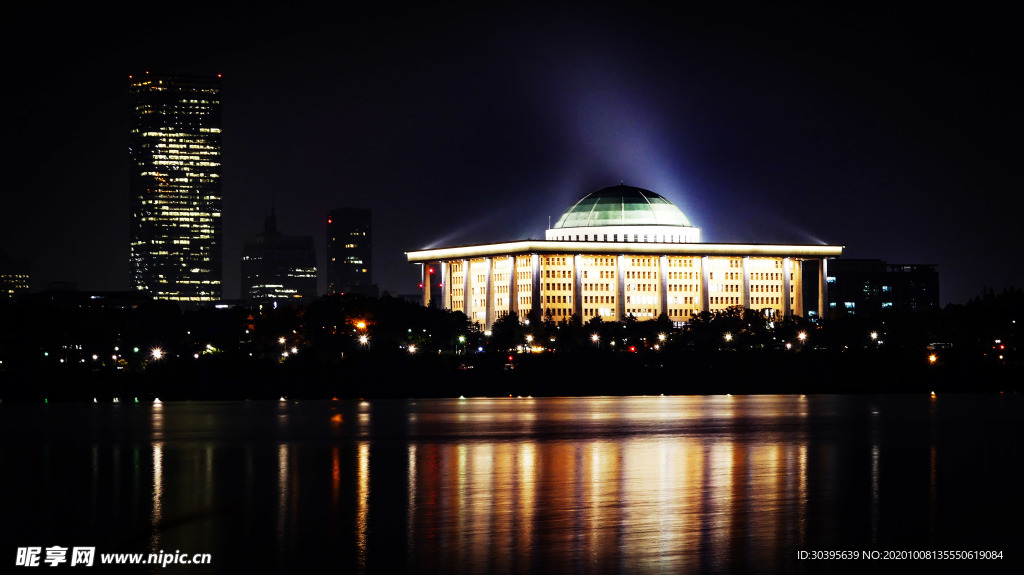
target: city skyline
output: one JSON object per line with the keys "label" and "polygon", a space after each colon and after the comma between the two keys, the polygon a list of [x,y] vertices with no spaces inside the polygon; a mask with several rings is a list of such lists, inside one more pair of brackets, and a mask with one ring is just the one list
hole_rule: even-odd
{"label": "city skyline", "polygon": [[[241,247],[267,204],[287,205],[280,227],[315,238],[320,267],[324,262],[325,214],[340,205],[374,210],[374,279],[383,289],[411,294],[419,282],[416,268],[404,263],[404,252],[440,245],[473,244],[542,236],[548,221],[575,199],[620,181],[665,195],[704,230],[705,241],[823,243],[845,246],[844,256],[937,265],[942,279],[942,303],[965,301],[987,287],[1024,286],[1024,271],[1012,265],[1016,211],[1015,127],[1020,126],[1018,42],[1003,14],[979,11],[821,11],[690,12],[675,21],[652,9],[553,7],[468,13],[447,9],[392,14],[345,9],[335,12],[237,15],[215,8],[204,17],[163,16],[164,27],[178,31],[171,43],[129,26],[88,29],[54,22],[39,33],[50,50],[76,54],[42,71],[43,55],[15,60],[12,77],[33,78],[8,89],[1,123],[16,147],[6,157],[0,248],[30,262],[34,291],[54,281],[74,281],[85,289],[128,289],[125,155],[127,124],[123,79],[130,70],[222,74],[225,299],[239,296]],[[76,94],[74,115],[61,114],[68,89]]]}

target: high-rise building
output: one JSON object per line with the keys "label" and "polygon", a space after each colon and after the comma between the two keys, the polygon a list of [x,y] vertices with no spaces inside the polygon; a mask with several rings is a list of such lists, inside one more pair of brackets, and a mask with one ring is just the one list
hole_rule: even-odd
{"label": "high-rise building", "polygon": [[218,301],[222,294],[222,256],[221,123],[220,78],[147,74],[130,77],[130,202],[131,288],[149,292],[154,298],[190,302]]}
{"label": "high-rise building", "polygon": [[372,274],[372,240],[371,209],[342,208],[331,211],[328,216],[327,235],[327,293],[359,293],[372,296],[376,291],[373,285]]}
{"label": "high-rise building", "polygon": [[27,260],[12,257],[0,250],[0,300],[11,299],[28,292],[29,288],[29,265]]}
{"label": "high-rise building", "polygon": [[245,243],[242,258],[242,296],[253,301],[285,300],[290,301],[307,301],[316,298],[317,272],[313,240],[312,236],[284,236],[277,229],[275,212],[272,208],[270,215],[266,218],[264,232],[257,235]]}
{"label": "high-rise building", "polygon": [[827,282],[830,315],[850,314],[865,317],[873,317],[885,310],[904,312],[934,311],[940,309],[939,296],[939,274],[934,264],[890,264],[880,259],[838,259],[829,263]]}

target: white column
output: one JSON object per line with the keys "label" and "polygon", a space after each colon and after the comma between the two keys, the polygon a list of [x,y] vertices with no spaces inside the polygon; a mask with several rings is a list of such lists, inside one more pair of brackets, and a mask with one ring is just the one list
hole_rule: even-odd
{"label": "white column", "polygon": [[793,312],[791,303],[791,299],[793,296],[791,293],[791,285],[790,275],[792,272],[792,263],[791,258],[787,257],[783,259],[783,275],[784,281],[783,290],[784,294],[783,301],[783,316],[787,317],[791,316]]}
{"label": "white column", "polygon": [[665,255],[659,257],[659,274],[661,294],[660,295],[660,302],[661,306],[660,313],[668,315],[668,288],[666,268],[668,267],[667,260],[669,259]]}
{"label": "white column", "polygon": [[702,298],[702,305],[703,309],[700,311],[706,311],[710,312],[709,279],[709,256],[701,256],[701,266],[702,282],[701,286],[702,292],[701,296]]}
{"label": "white column", "polygon": [[582,255],[577,253],[573,258],[573,274],[572,307],[574,313],[579,314],[581,321],[583,320],[582,295],[582,275],[581,270],[583,266]]}
{"label": "white column", "polygon": [[625,321],[625,292],[624,269],[625,265],[624,261],[625,255],[618,255],[616,258],[616,273],[617,279],[616,286],[616,302],[615,306],[616,312],[616,320],[621,321]]}
{"label": "white column", "polygon": [[742,258],[742,269],[744,290],[743,305],[745,309],[751,309],[751,300],[750,293],[751,289],[750,281],[749,256]]}
{"label": "white column", "polygon": [[484,329],[490,329],[494,319],[494,313],[493,308],[494,304],[493,283],[494,267],[492,258],[485,258],[485,271],[486,275],[485,294],[485,308]]}

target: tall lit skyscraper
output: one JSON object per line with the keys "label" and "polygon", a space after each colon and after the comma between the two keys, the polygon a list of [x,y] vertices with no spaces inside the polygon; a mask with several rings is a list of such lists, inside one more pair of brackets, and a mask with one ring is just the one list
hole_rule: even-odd
{"label": "tall lit skyscraper", "polygon": [[150,292],[155,298],[189,302],[215,301],[222,298],[222,251],[221,130],[220,78],[147,74],[129,77],[130,99],[131,288]]}
{"label": "tall lit skyscraper", "polygon": [[327,235],[327,290],[329,294],[338,293],[360,293],[366,295],[376,295],[372,279],[372,244],[371,209],[342,208],[331,211],[328,216]]}
{"label": "tall lit skyscraper", "polygon": [[29,265],[27,261],[9,256],[0,248],[0,301],[7,299],[12,299],[29,291]]}

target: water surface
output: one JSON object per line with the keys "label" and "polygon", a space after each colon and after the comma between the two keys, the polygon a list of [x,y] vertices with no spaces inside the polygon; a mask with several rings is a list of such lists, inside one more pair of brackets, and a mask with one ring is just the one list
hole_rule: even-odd
{"label": "water surface", "polygon": [[[916,568],[1007,568],[1021,539],[1022,498],[1014,463],[1021,459],[1021,401],[1014,395],[952,395],[948,396],[747,396],[471,399],[386,401],[218,402],[16,405],[0,405],[0,466],[5,496],[2,544],[12,566],[17,546],[96,546],[98,552],[156,552],[211,553],[212,565],[167,568],[179,572],[442,572],[448,573],[561,572],[749,572],[816,571],[830,566],[797,560],[798,550],[1001,549],[1007,558],[998,563],[916,564]],[[863,561],[846,566],[861,572],[882,566]]]}

